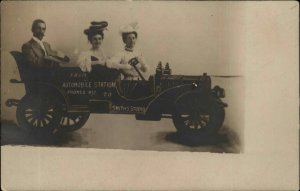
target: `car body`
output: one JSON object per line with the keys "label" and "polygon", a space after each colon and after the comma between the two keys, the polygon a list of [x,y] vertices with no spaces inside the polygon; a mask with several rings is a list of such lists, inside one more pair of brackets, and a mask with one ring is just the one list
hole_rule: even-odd
{"label": "car body", "polygon": [[148,80],[122,80],[122,76],[121,72],[115,69],[110,69],[100,65],[93,66],[92,72],[88,73],[83,72],[77,67],[58,67],[54,68],[50,71],[34,70],[28,67],[28,64],[20,52],[13,51],[11,53],[15,59],[19,69],[21,81],[15,80],[11,80],[12,83],[25,83],[26,93],[21,100],[15,100],[11,99],[6,102],[8,106],[17,105],[17,119],[20,126],[26,130],[52,133],[57,130],[62,132],[73,131],[82,127],[89,118],[90,113],[123,114],[135,115],[137,120],[153,120],[158,121],[162,118],[172,118],[176,129],[181,133],[216,133],[223,123],[225,115],[224,109],[227,105],[221,100],[225,95],[223,89],[218,86],[211,88],[211,78],[205,73],[198,76],[172,75],[171,70],[168,63],[164,69],[159,62],[155,74],[150,76]]}

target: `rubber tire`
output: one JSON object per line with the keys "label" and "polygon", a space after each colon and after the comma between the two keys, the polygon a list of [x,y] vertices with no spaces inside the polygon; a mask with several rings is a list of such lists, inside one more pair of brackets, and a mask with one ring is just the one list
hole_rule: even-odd
{"label": "rubber tire", "polygon": [[[21,129],[31,133],[38,134],[53,134],[58,127],[60,123],[60,121],[62,114],[62,106],[61,101],[52,96],[48,96],[48,97],[41,95],[25,95],[20,101],[17,107],[16,113],[16,117],[19,125]],[[30,109],[33,110],[37,111],[41,111],[41,103],[48,109],[52,106],[53,110],[52,115],[50,114],[53,117],[50,119],[48,118],[49,123],[42,127],[36,127],[26,119],[26,110]]]}
{"label": "rubber tire", "polygon": [[[195,134],[193,135],[201,134],[212,135],[216,133],[221,128],[224,121],[225,116],[225,112],[224,107],[218,102],[221,101],[214,98],[201,98],[200,95],[194,94],[190,93],[192,94],[187,94],[183,96],[176,100],[173,111],[172,118],[174,125],[178,132],[184,134]],[[189,108],[190,106],[190,111],[188,111],[188,115],[192,115],[192,110],[195,109],[199,109],[203,111],[204,110],[209,116],[209,120],[205,127],[197,129],[192,129],[184,123],[184,121],[182,117],[181,118],[181,113],[180,109],[177,104],[181,102],[185,103],[185,102],[190,102],[187,100],[192,100],[192,97],[195,98],[194,96],[199,97],[200,101],[199,104],[192,104],[188,105],[188,103],[187,104]]]}
{"label": "rubber tire", "polygon": [[[83,113],[78,114],[74,113],[64,112],[62,115],[61,121],[60,122],[59,131],[64,133],[65,132],[71,132],[79,129],[83,127],[86,122],[88,121],[90,114],[91,113]],[[77,123],[75,120],[75,123],[70,125],[66,125],[62,124],[64,118],[71,119],[71,115],[75,115],[75,118],[77,118],[78,116],[82,116],[81,117]]]}

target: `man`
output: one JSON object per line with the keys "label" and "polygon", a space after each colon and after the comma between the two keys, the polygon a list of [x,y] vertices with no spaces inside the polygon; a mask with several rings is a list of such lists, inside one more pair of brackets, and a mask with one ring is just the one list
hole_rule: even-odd
{"label": "man", "polygon": [[31,28],[33,35],[32,39],[30,40],[22,46],[22,52],[31,66],[35,68],[50,68],[54,66],[58,66],[61,61],[65,62],[69,62],[69,58],[61,53],[58,52],[51,49],[50,44],[41,40],[43,39],[46,29],[46,24],[43,20],[39,19],[37,19],[33,21],[32,28]]}

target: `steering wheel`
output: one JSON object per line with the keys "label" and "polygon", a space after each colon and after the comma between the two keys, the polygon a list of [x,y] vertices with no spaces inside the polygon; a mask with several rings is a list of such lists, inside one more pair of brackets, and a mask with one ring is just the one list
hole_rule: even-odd
{"label": "steering wheel", "polygon": [[131,59],[127,62],[137,71],[137,72],[140,77],[141,77],[142,81],[147,81],[145,79],[139,70],[136,66],[139,62],[137,58],[138,57],[135,57]]}

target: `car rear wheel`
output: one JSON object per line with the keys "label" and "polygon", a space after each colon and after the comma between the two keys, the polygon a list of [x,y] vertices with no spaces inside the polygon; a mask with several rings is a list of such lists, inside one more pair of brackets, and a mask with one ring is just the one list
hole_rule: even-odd
{"label": "car rear wheel", "polygon": [[66,112],[64,112],[61,119],[59,129],[60,132],[69,132],[77,130],[81,128],[87,121],[90,115],[91,114],[86,112],[84,113]]}
{"label": "car rear wheel", "polygon": [[25,95],[20,101],[17,107],[16,114],[17,120],[21,128],[27,131],[36,133],[41,134],[54,134],[55,130],[59,125],[62,114],[62,105],[60,101],[51,96],[35,95]]}
{"label": "car rear wheel", "polygon": [[174,111],[172,116],[174,125],[179,133],[190,134],[212,134],[216,133],[223,123],[225,115],[224,107],[219,104],[217,99],[211,98],[205,98],[200,95],[196,93],[188,93],[179,97],[175,102],[175,106]]}

